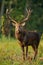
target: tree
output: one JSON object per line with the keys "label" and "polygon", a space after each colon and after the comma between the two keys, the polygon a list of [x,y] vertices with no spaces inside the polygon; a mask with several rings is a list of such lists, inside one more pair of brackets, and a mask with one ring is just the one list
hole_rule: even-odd
{"label": "tree", "polygon": [[1,27],[2,15],[3,17],[4,10],[4,6],[5,0],[2,0],[1,10],[0,15],[0,27]]}

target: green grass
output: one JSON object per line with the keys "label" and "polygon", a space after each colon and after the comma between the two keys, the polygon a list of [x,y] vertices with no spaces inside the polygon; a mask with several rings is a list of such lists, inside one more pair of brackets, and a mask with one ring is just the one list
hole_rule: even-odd
{"label": "green grass", "polygon": [[[40,43],[38,51],[37,59],[35,60],[31,60],[33,61],[27,60],[23,61],[22,55],[22,51],[20,45],[18,44],[19,42],[15,39],[2,37],[0,40],[0,65],[43,65],[43,59],[41,59],[39,58],[43,58],[43,40],[40,41]],[[34,54],[34,50],[33,52],[32,47],[29,47],[28,54],[29,56],[30,54],[33,58]],[[31,49],[31,50],[30,51],[30,49]]]}

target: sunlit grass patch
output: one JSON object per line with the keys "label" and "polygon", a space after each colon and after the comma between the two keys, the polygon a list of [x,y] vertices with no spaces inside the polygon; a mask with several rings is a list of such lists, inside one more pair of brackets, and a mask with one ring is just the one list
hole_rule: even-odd
{"label": "sunlit grass patch", "polygon": [[[3,38],[1,39],[0,40],[0,65],[43,65],[43,60],[40,60],[40,58],[43,58],[43,40],[40,41],[39,50],[38,48],[38,53],[37,60],[33,60],[31,61],[27,60],[23,61],[22,55],[22,51],[20,45],[17,43],[19,43],[16,39],[10,38],[1,37]],[[28,55],[31,55],[29,56],[34,55],[34,52],[31,46],[30,45],[28,51]],[[31,49],[31,50],[30,51],[30,49]]]}

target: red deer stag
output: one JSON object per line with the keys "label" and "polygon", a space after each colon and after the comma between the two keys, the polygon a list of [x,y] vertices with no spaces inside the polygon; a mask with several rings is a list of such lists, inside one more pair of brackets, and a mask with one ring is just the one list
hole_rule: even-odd
{"label": "red deer stag", "polygon": [[31,45],[35,53],[34,56],[34,60],[36,58],[38,50],[39,42],[40,40],[39,33],[34,31],[35,32],[29,31],[24,30],[23,25],[24,27],[25,23],[29,18],[29,16],[30,16],[32,11],[29,9],[29,12],[26,8],[27,14],[28,14],[26,18],[24,18],[24,20],[20,22],[19,23],[12,19],[9,15],[9,13],[8,9],[6,13],[10,21],[12,21],[13,26],[15,26],[15,37],[21,42],[19,43],[22,49],[23,53],[23,58],[25,61],[25,59],[24,47],[26,47],[26,59],[28,56],[28,46],[30,46]]}

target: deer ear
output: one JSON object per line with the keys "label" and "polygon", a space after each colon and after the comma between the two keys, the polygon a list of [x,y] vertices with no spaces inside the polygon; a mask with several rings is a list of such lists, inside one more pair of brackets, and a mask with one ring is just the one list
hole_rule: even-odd
{"label": "deer ear", "polygon": [[25,26],[26,23],[24,22],[20,25]]}

